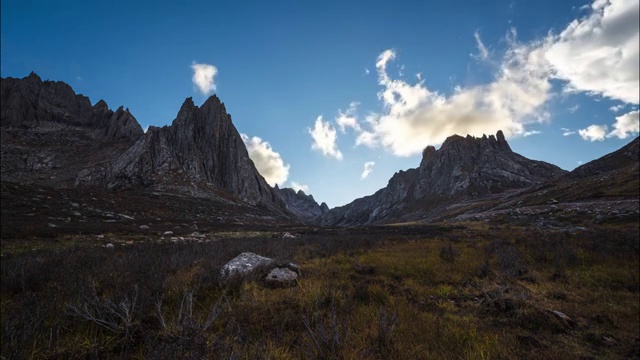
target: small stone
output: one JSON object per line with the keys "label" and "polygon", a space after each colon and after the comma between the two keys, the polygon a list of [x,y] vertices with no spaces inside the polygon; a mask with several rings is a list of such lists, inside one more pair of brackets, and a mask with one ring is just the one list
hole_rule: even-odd
{"label": "small stone", "polygon": [[107,243],[104,247],[107,249],[113,249],[114,247],[115,246],[111,243]]}
{"label": "small stone", "polygon": [[59,227],[58,226],[52,223],[48,223],[48,227],[53,228]]}
{"label": "small stone", "polygon": [[172,236],[174,233],[171,231],[166,231],[162,234],[165,236]]}
{"label": "small stone", "polygon": [[139,226],[139,229],[146,230],[150,229],[149,228],[149,226],[147,225],[143,225]]}

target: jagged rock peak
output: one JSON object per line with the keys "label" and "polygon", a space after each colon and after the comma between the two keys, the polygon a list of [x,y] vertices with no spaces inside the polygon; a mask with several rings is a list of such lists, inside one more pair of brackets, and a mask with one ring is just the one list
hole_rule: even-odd
{"label": "jagged rock peak", "polygon": [[41,78],[36,73],[32,71],[28,76],[27,78],[37,82],[42,82]]}
{"label": "jagged rock peak", "polygon": [[216,95],[211,95],[200,107],[195,104],[192,97],[186,98],[181,107],[175,120],[181,123],[193,118],[195,113],[200,113],[199,117],[203,119],[210,119],[215,118],[219,120],[226,119],[231,120],[231,116],[227,113],[225,105],[221,101]]}
{"label": "jagged rock peak", "polygon": [[429,145],[423,150],[422,157],[421,166],[423,166],[426,162],[430,160],[435,156],[436,152],[436,150],[434,146]]}
{"label": "jagged rock peak", "polygon": [[[440,149],[446,149],[450,147],[465,146],[487,146],[508,151],[512,151],[501,129],[494,135],[487,136],[485,133],[482,137],[477,137],[469,135],[465,137],[458,135],[454,135],[450,136],[446,139]],[[426,148],[422,155],[424,156],[427,150]]]}
{"label": "jagged rock peak", "polygon": [[133,116],[127,111],[120,110],[115,112],[109,109],[106,103],[102,100],[93,105],[88,97],[76,93],[68,83],[60,81],[43,81],[34,71],[27,76],[23,78],[2,78],[0,94],[2,101],[2,109],[0,117],[0,123],[2,127],[16,129],[39,129],[46,132],[60,130],[62,126],[69,126],[78,131],[84,131],[98,143],[118,141],[134,141],[143,135],[143,131]]}
{"label": "jagged rock peak", "polygon": [[107,110],[109,109],[107,103],[103,100],[101,99],[94,105],[93,106],[94,109],[99,110]]}
{"label": "jagged rock peak", "polygon": [[329,209],[328,205],[324,202],[322,202],[320,206],[322,214],[323,214],[329,211]]}

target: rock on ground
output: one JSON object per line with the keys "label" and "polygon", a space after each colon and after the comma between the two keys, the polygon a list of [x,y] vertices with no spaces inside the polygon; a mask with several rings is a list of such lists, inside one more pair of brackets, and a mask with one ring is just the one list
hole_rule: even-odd
{"label": "rock on ground", "polygon": [[300,269],[298,265],[291,263],[284,263],[249,252],[245,252],[235,257],[222,267],[220,271],[220,281],[226,284],[230,279],[238,277],[246,280],[250,275],[256,275],[256,278],[262,281],[266,286],[273,287],[284,287],[295,286],[297,283],[297,279],[300,274]]}

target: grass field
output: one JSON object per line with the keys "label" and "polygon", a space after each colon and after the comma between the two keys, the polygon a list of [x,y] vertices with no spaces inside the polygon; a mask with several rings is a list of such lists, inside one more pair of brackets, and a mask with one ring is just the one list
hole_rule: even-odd
{"label": "grass field", "polygon": [[[283,239],[258,232],[207,234],[216,241],[176,244],[139,236],[114,235],[115,249],[105,249],[90,239],[67,235],[62,238],[3,242],[1,270],[2,359],[66,359],[107,358],[130,359],[460,359],[631,359],[640,357],[640,265],[638,223],[594,227],[574,234],[508,226],[489,226],[480,222],[453,227],[425,226],[346,230],[301,228],[296,239]],[[220,285],[217,276],[220,266],[244,250],[297,263],[303,271],[297,287],[269,290],[253,280]]]}

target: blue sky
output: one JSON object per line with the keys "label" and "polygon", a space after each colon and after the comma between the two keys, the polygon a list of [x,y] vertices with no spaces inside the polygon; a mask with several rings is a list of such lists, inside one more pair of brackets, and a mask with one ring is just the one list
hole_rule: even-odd
{"label": "blue sky", "polygon": [[27,1],[3,0],[1,19],[1,77],[25,77],[33,70],[44,79],[65,81],[94,103],[103,98],[111,108],[127,106],[143,127],[170,125],[185,98],[192,97],[198,105],[214,92],[223,100],[261,173],[273,184],[303,186],[319,201],[326,201],[330,207],[342,205],[384,187],[395,171],[419,166],[421,149],[429,145],[439,146],[447,135],[471,133],[478,136],[504,129],[513,150],[533,159],[548,161],[568,170],[623,146],[638,134],[638,0],[447,2],[407,1],[313,1],[147,2]]}

